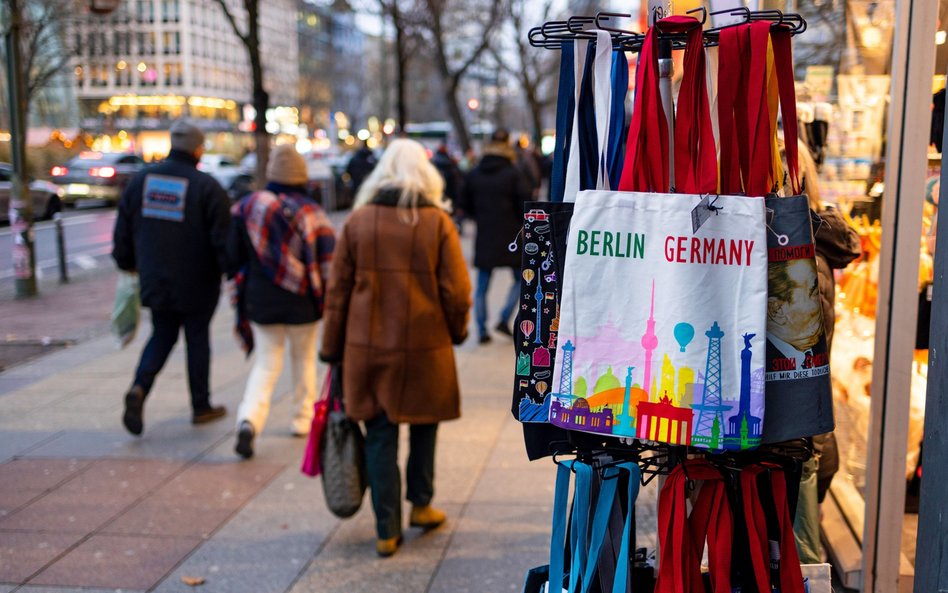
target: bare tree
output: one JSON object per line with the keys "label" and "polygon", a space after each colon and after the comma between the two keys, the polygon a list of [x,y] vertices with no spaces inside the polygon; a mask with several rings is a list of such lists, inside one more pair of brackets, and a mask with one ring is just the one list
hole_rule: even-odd
{"label": "bare tree", "polygon": [[237,36],[245,47],[251,67],[253,104],[255,111],[254,127],[255,149],[257,158],[256,169],[257,184],[263,183],[269,154],[269,134],[266,129],[266,113],[269,108],[269,94],[264,86],[263,66],[260,43],[260,0],[241,0],[246,18],[246,30],[242,31],[233,13],[225,0],[215,0]]}
{"label": "bare tree", "polygon": [[511,64],[506,54],[500,55],[506,48],[492,48],[492,52],[498,65],[514,77],[522,88],[531,119],[532,133],[535,142],[538,146],[543,134],[543,114],[556,99],[556,89],[552,88],[557,72],[554,52],[543,51],[533,47],[528,42],[527,35],[532,22],[541,23],[549,19],[552,10],[553,0],[545,0],[540,11],[535,16],[526,14],[528,0],[511,0],[506,9],[512,31],[513,49],[517,59],[516,63]]}
{"label": "bare tree", "polygon": [[[25,134],[28,124],[31,105],[40,92],[51,85],[57,76],[66,70],[70,63],[71,53],[66,46],[66,31],[75,21],[77,8],[75,0],[27,0],[19,6],[21,23],[20,48],[21,46],[23,81],[23,100],[20,116],[23,123],[20,141],[25,142]],[[2,51],[4,59],[6,51]]]}
{"label": "bare tree", "polygon": [[490,46],[493,32],[499,22],[503,7],[503,0],[485,0],[481,2],[463,2],[459,0],[424,0],[425,13],[420,15],[417,25],[430,42],[433,57],[441,77],[444,96],[459,144],[465,152],[471,148],[470,137],[458,97],[459,88],[462,79]]}
{"label": "bare tree", "polygon": [[418,33],[414,24],[419,18],[417,14],[418,10],[417,2],[413,0],[378,0],[382,15],[390,19],[395,31],[395,44],[396,112],[397,128],[400,133],[404,131],[408,120],[407,79],[410,58],[416,51],[419,39]]}

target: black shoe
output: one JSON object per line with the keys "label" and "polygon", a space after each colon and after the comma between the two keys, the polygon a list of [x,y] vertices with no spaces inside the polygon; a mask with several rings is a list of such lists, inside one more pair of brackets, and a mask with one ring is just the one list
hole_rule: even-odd
{"label": "black shoe", "polygon": [[237,440],[235,448],[235,452],[243,458],[248,459],[252,457],[254,453],[253,449],[254,429],[252,425],[249,421],[244,420],[240,424],[237,435]]}
{"label": "black shoe", "polygon": [[225,416],[226,414],[226,408],[223,406],[216,406],[200,411],[194,411],[192,417],[192,425],[204,424],[216,420]]}
{"label": "black shoe", "polygon": [[145,396],[143,389],[138,386],[133,386],[125,396],[125,408],[123,418],[123,423],[126,429],[133,435],[140,436],[143,431],[143,408]]}
{"label": "black shoe", "polygon": [[513,338],[513,333],[507,323],[500,321],[495,327],[495,331],[506,336]]}
{"label": "black shoe", "polygon": [[489,335],[485,334],[480,336],[479,341],[480,344],[485,344],[489,343],[493,340],[492,339]]}

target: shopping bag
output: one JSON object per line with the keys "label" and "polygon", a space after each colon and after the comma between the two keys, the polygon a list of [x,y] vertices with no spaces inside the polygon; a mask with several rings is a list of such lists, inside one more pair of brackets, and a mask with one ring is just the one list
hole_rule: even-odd
{"label": "shopping bag", "polygon": [[767,426],[763,442],[777,442],[831,432],[835,428],[828,350],[819,287],[809,199],[802,192],[798,163],[796,107],[790,33],[782,26],[770,33],[774,57],[773,64],[777,80],[784,126],[787,166],[793,197],[767,198],[769,220],[768,245],[769,252],[768,347],[766,384],[766,405],[780,421]]}
{"label": "shopping bag", "polygon": [[138,327],[141,304],[140,299],[139,277],[137,273],[132,273],[120,271],[117,281],[115,299],[111,316],[111,331],[119,343],[120,347],[124,348],[134,339]]}
{"label": "shopping bag", "polygon": [[[551,424],[575,430],[718,450],[755,448],[760,442],[764,411],[763,372],[766,293],[765,217],[763,200],[738,196],[711,196],[699,193],[655,193],[668,191],[667,168],[660,146],[667,147],[667,128],[651,120],[660,112],[654,35],[650,30],[640,55],[636,99],[620,191],[581,191],[576,200],[567,245],[550,417]],[[712,158],[714,148],[706,93],[699,112],[689,116],[679,111],[688,150],[676,159],[676,177],[680,191],[712,192],[717,184]],[[704,86],[703,52],[699,29],[689,28],[683,85]],[[693,26],[694,19],[675,17],[664,20],[662,28]]]}
{"label": "shopping bag", "polygon": [[321,456],[320,447],[323,433],[327,425],[330,409],[330,390],[334,368],[331,365],[326,374],[321,396],[314,404],[314,413],[301,467],[301,472],[310,477],[317,477],[321,472],[320,460]]}
{"label": "shopping bag", "polygon": [[323,492],[329,509],[336,517],[347,518],[355,514],[361,506],[366,488],[366,477],[364,443],[364,436],[358,423],[347,417],[342,405],[341,382],[341,373],[338,367],[333,371],[334,378],[330,393],[331,400],[327,423],[321,441],[321,459]]}

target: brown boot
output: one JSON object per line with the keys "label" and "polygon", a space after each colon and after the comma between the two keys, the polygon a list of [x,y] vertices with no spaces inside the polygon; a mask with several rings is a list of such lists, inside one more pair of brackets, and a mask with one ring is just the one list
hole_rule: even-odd
{"label": "brown boot", "polygon": [[421,506],[413,506],[410,515],[410,527],[419,527],[425,529],[433,529],[444,523],[446,519],[446,513],[429,505]]}
{"label": "brown boot", "polygon": [[395,554],[402,542],[402,536],[396,536],[396,537],[385,539],[378,539],[376,543],[376,548],[377,554],[381,557],[389,557]]}

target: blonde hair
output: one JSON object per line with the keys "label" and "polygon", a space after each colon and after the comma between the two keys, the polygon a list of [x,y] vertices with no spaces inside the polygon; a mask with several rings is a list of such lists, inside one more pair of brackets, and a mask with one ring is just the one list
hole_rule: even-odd
{"label": "blonde hair", "polygon": [[[399,208],[410,209],[414,212],[423,200],[441,208],[444,207],[442,199],[444,187],[444,181],[439,171],[431,163],[424,147],[416,141],[407,139],[396,139],[390,143],[373,171],[364,181],[357,193],[354,208],[358,209],[370,203],[380,191],[388,189],[400,190]],[[417,219],[413,214],[412,219]]]}
{"label": "blonde hair", "polygon": [[[798,153],[799,175],[809,202],[810,208],[817,212],[823,209],[820,193],[819,176],[817,169],[816,164],[808,147],[802,139],[798,139]],[[782,158],[786,163],[785,142],[782,133],[779,133],[777,139],[778,147]]]}

